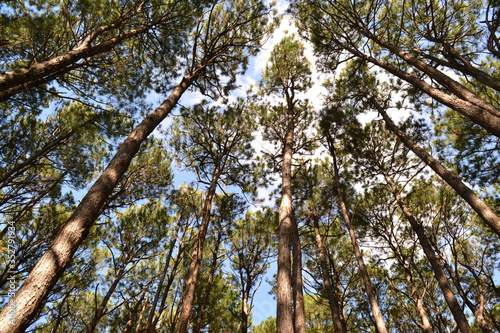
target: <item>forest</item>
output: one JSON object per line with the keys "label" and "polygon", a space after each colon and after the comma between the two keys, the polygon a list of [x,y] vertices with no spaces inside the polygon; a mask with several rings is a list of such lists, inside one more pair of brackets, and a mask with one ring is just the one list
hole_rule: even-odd
{"label": "forest", "polygon": [[[257,333],[408,333],[500,333],[500,0],[0,0],[0,332]],[[268,287],[269,312],[257,292]]]}

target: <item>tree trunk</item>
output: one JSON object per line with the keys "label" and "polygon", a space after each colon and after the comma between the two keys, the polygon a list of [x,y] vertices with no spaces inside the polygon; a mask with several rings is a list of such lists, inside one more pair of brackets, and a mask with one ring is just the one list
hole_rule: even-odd
{"label": "tree trunk", "polygon": [[473,332],[462,309],[457,300],[442,266],[431,245],[423,227],[416,219],[410,209],[406,205],[402,199],[395,183],[383,170],[382,172],[398,204],[417,236],[424,252],[432,267],[436,279],[442,291],[449,308],[458,326],[462,333],[471,333]]}
{"label": "tree trunk", "polygon": [[374,97],[368,97],[368,99],[382,116],[388,128],[410,149],[425,163],[430,167],[447,183],[454,189],[456,193],[462,197],[470,206],[495,233],[500,236],[500,219],[490,207],[474,193],[474,191],[464,184],[459,177],[448,170],[436,159],[429,154],[412,140],[403,132],[399,129],[388,115],[383,107],[376,101]]}
{"label": "tree trunk", "polygon": [[212,205],[216,192],[217,185],[222,171],[220,165],[216,165],[205,200],[202,212],[202,222],[199,229],[191,259],[187,278],[185,282],[184,291],[181,302],[181,308],[178,323],[177,333],[188,333],[190,321],[194,304],[196,285],[201,268],[204,244],[211,218],[211,213]]}
{"label": "tree trunk", "polygon": [[294,325],[295,333],[306,333],[305,305],[303,293],[302,264],[302,256],[301,245],[297,222],[292,207],[292,235],[291,239],[292,253],[292,285],[294,305]]}
{"label": "tree trunk", "polygon": [[[123,23],[127,20],[136,15],[143,12],[144,8],[141,4],[136,10],[130,12],[125,16],[118,19],[109,25],[101,26],[90,32],[77,47],[63,54],[39,63],[34,62],[28,69],[18,69],[0,74],[0,101],[5,100],[18,93],[48,82],[72,70],[81,66],[78,62],[83,59],[90,58],[94,56],[108,52],[125,40],[146,32],[159,22],[152,22],[140,26],[139,28],[128,31],[122,32],[123,27]],[[121,33],[116,36],[100,42],[94,45],[91,44],[102,34],[113,30],[120,31]],[[165,19],[164,16],[160,21]]]}
{"label": "tree trunk", "polygon": [[405,263],[400,261],[400,263],[403,267],[405,274],[405,278],[410,288],[411,292],[410,297],[416,305],[418,312],[422,322],[419,326],[421,327],[424,333],[433,333],[432,327],[430,323],[427,311],[423,303],[423,298],[418,295],[419,294],[417,288],[413,282],[412,274],[409,267],[406,266]]}
{"label": "tree trunk", "polygon": [[292,164],[293,150],[294,130],[293,117],[290,112],[292,111],[287,109],[288,117],[288,121],[283,150],[282,179],[282,192],[281,201],[279,209],[278,244],[278,264],[277,287],[276,298],[277,296],[277,333],[294,333],[294,327],[291,272],[291,241],[293,232],[292,211]]}
{"label": "tree trunk", "polygon": [[500,111],[489,104],[485,102],[477,104],[448,94],[413,75],[405,72],[389,63],[369,55],[364,54],[358,50],[344,43],[339,42],[341,46],[354,55],[358,57],[374,64],[384,69],[390,73],[409,83],[415,87],[428,95],[437,101],[460,113],[473,122],[477,124],[493,135],[500,137]]}
{"label": "tree trunk", "polygon": [[376,327],[378,333],[386,333],[388,332],[377,300],[373,289],[368,271],[365,265],[363,257],[357,241],[357,238],[355,234],[354,228],[350,220],[346,206],[343,197],[340,185],[339,172],[337,164],[336,155],[333,141],[329,140],[329,149],[332,156],[335,176],[337,191],[337,196],[342,215],[350,237],[354,252],[360,271],[374,319]]}
{"label": "tree trunk", "polygon": [[337,294],[332,282],[328,267],[328,261],[326,253],[326,249],[323,242],[322,237],[320,233],[319,224],[317,217],[313,215],[312,219],[315,236],[316,245],[317,245],[319,253],[319,258],[321,270],[321,274],[324,288],[327,296],[334,326],[335,333],[347,333],[346,324],[342,312],[339,299],[337,296]]}
{"label": "tree trunk", "polygon": [[248,319],[250,314],[250,310],[248,304],[249,297],[249,293],[246,289],[243,293],[242,297],[241,312],[241,322],[240,326],[241,330],[241,333],[248,333]]}
{"label": "tree trunk", "polygon": [[100,304],[94,311],[94,315],[91,322],[87,327],[87,333],[93,333],[102,317],[106,314],[106,310],[107,304],[112,295],[116,289],[119,283],[125,275],[126,271],[126,266],[130,263],[133,258],[129,256],[126,261],[120,269],[114,280]]}
{"label": "tree trunk", "polygon": [[[157,324],[160,319],[162,314],[165,309],[165,305],[167,300],[168,294],[175,280],[176,276],[177,269],[182,260],[182,256],[185,251],[186,247],[185,242],[185,236],[187,231],[185,228],[179,240],[177,248],[177,255],[172,266],[167,283],[162,293],[162,295],[158,309],[154,314],[154,318],[151,324],[148,324],[150,330],[154,331]],[[169,331],[174,332],[174,328]],[[179,226],[181,225],[181,221],[179,221]],[[177,234],[175,238],[178,238]]]}
{"label": "tree trunk", "polygon": [[195,326],[191,333],[200,333],[202,328],[203,316],[206,310],[213,285],[215,275],[217,268],[219,265],[219,250],[222,239],[223,233],[222,234],[223,229],[221,227],[218,231],[215,247],[212,254],[212,260],[210,268],[209,276],[206,289],[204,289],[203,298],[200,307],[199,313],[196,319]]}
{"label": "tree trunk", "polygon": [[[171,261],[174,249],[177,242],[177,237],[172,237],[172,238],[169,244],[169,248],[168,253],[165,260],[165,265],[162,271],[161,275],[155,295],[153,301],[151,305],[150,312],[148,316],[145,331],[148,333],[153,333],[155,330],[153,320],[157,311],[157,305],[163,290],[163,286],[168,271],[170,267],[170,261]],[[176,235],[177,235],[181,226],[180,218],[176,228]]]}
{"label": "tree trunk", "polygon": [[141,144],[148,136],[173,109],[184,92],[191,84],[193,77],[187,76],[175,87],[169,97],[155,110],[151,113],[136,127],[132,131],[127,139],[123,142],[105,170],[90,189],[66,223],[59,232],[52,244],[33,269],[9,303],[15,307],[15,313],[10,311],[8,306],[0,315],[0,332],[21,332],[25,330],[34,318],[36,312],[42,305],[45,298],[69,264],[77,249],[87,236],[91,227],[99,215],[104,205],[121,178],[128,168],[133,158],[138,151]]}

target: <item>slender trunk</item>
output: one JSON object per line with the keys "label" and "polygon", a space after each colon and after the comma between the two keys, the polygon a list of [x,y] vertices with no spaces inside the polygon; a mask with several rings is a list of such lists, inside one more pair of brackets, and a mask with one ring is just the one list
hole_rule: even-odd
{"label": "slender trunk", "polygon": [[204,290],[203,297],[198,315],[196,319],[195,326],[191,333],[199,333],[201,332],[204,313],[206,310],[211,292],[213,285],[215,275],[217,268],[219,265],[219,250],[222,238],[222,228],[220,228],[218,232],[214,250],[213,251],[211,264],[208,281],[207,282],[207,286]]}
{"label": "slender trunk", "polygon": [[442,266],[431,245],[423,227],[416,219],[411,211],[403,201],[395,183],[383,170],[382,172],[399,206],[416,234],[424,252],[432,267],[436,279],[443,293],[446,302],[458,326],[462,333],[471,333],[473,332],[462,309],[457,300]]}
{"label": "slender trunk", "polygon": [[316,244],[318,248],[320,265],[321,269],[321,273],[323,284],[328,300],[334,326],[335,333],[347,333],[346,324],[342,312],[340,304],[341,304],[334,287],[329,273],[328,265],[328,261],[326,251],[320,231],[319,226],[318,218],[315,216],[312,217],[313,226],[315,237]]}
{"label": "slender trunk", "polygon": [[[151,333],[155,331],[155,327],[153,325],[153,321],[154,317],[157,312],[157,305],[163,290],[163,285],[165,281],[167,273],[170,268],[170,264],[175,246],[177,242],[177,237],[172,237],[172,238],[169,244],[169,248],[168,253],[166,257],[164,268],[163,268],[156,292],[151,306],[150,312],[148,316],[145,331]],[[177,235],[181,226],[180,218],[176,228],[176,233]]]}
{"label": "slender trunk", "polygon": [[210,222],[212,205],[216,192],[217,185],[222,171],[220,165],[216,165],[203,207],[202,214],[202,222],[199,229],[191,259],[187,278],[185,282],[184,291],[182,298],[182,303],[178,323],[179,324],[177,333],[188,333],[189,325],[194,304],[196,285],[201,268],[203,251],[204,244]]}
{"label": "slender trunk", "polygon": [[473,122],[477,124],[493,135],[500,137],[500,111],[489,104],[485,102],[480,106],[470,101],[459,98],[448,94],[413,75],[405,72],[389,63],[369,55],[364,54],[358,50],[344,43],[338,42],[351,53],[386,70],[390,73],[409,83],[415,87],[428,95],[437,101],[460,113]]}
{"label": "slender trunk", "polygon": [[23,332],[33,320],[37,310],[41,307],[45,298],[69,264],[75,252],[87,236],[92,226],[112,192],[118,184],[120,179],[127,170],[133,158],[138,151],[141,144],[169,113],[173,109],[184,92],[190,85],[193,79],[189,76],[184,78],[173,90],[169,97],[155,110],[151,113],[136,127],[132,131],[127,139],[123,142],[105,170],[90,189],[66,223],[62,228],[49,248],[36,265],[4,310],[0,315],[0,332]]}
{"label": "slender trunk", "polygon": [[285,139],[283,147],[282,178],[282,192],[281,201],[279,209],[278,244],[278,264],[277,287],[277,333],[294,333],[294,327],[291,270],[291,240],[293,232],[292,211],[292,162],[293,152],[294,130],[293,117],[290,110],[288,110],[288,121]]}
{"label": "slender trunk", "polygon": [[[44,79],[48,77],[52,80],[74,68],[78,67],[78,62],[83,59],[90,58],[94,56],[108,52],[125,40],[146,32],[154,26],[158,21],[142,25],[138,28],[133,30],[122,32],[123,26],[126,21],[144,10],[142,5],[135,10],[123,17],[108,25],[101,26],[90,32],[82,42],[75,48],[63,54],[39,63],[33,63],[28,69],[18,69],[0,74],[0,100],[5,100],[14,95],[25,90],[47,82],[48,81]],[[113,30],[121,32],[116,36],[108,39],[96,44],[93,44],[102,34]]]}
{"label": "slender trunk", "polygon": [[403,267],[405,273],[405,277],[411,291],[410,297],[416,305],[418,312],[422,322],[420,325],[424,333],[433,333],[432,327],[430,323],[427,311],[423,303],[423,298],[419,296],[418,290],[413,281],[412,274],[409,268],[405,264],[404,262],[399,262]]}
{"label": "slender trunk", "polygon": [[[49,143],[45,146],[35,152],[28,158],[22,162],[17,164],[12,167],[7,171],[0,176],[0,188],[7,186],[12,179],[19,174],[23,173],[26,169],[31,166],[39,159],[63,144],[73,135],[76,133],[75,128],[69,132],[55,139]],[[83,126],[87,124],[82,124]]]}
{"label": "slender trunk", "polygon": [[[177,269],[182,260],[181,255],[184,251],[184,247],[182,246],[184,235],[183,233],[183,238],[178,242],[180,243],[179,248],[178,255],[173,265],[166,285],[162,293],[162,297],[160,303],[160,305],[154,315],[154,319],[150,327],[154,333],[154,329],[157,325],[165,308],[167,297],[175,280],[176,276]],[[175,331],[172,328],[171,332]]]}
{"label": "slender trunk", "polygon": [[474,193],[474,191],[464,184],[459,177],[448,170],[436,159],[429,154],[412,140],[402,131],[399,129],[388,115],[383,107],[372,97],[368,97],[369,100],[381,115],[389,129],[398,136],[399,139],[410,149],[425,163],[430,167],[447,183],[454,189],[456,193],[462,197],[470,206],[495,233],[500,236],[500,219],[490,207]]}
{"label": "slender trunk", "polygon": [[248,333],[248,319],[250,314],[250,310],[248,305],[249,293],[246,289],[243,293],[242,297],[241,312],[241,322],[240,326],[241,330],[241,333]]}
{"label": "slender trunk", "polygon": [[106,307],[109,300],[116,289],[119,283],[125,275],[126,271],[126,267],[131,261],[133,257],[129,257],[123,265],[116,276],[106,294],[102,300],[100,304],[95,310],[94,315],[91,322],[88,326],[86,332],[90,333],[94,332],[98,324],[101,319],[106,313]]}
{"label": "slender trunk", "polygon": [[306,333],[305,307],[304,302],[303,290],[302,267],[302,256],[301,245],[297,222],[292,208],[292,232],[291,241],[293,262],[292,263],[292,285],[294,305],[294,325],[295,333]]}
{"label": "slender trunk", "polygon": [[365,265],[363,257],[357,241],[357,238],[355,234],[354,228],[350,220],[346,206],[343,197],[340,185],[339,172],[337,164],[334,142],[329,142],[330,150],[332,156],[337,190],[337,196],[342,215],[350,237],[354,252],[360,271],[370,305],[378,333],[386,333],[388,332],[377,300],[373,289],[368,271]]}
{"label": "slender trunk", "polygon": [[149,301],[149,295],[150,294],[146,295],[145,301],[144,301],[142,309],[138,318],[135,330],[135,333],[137,333],[141,332],[141,324],[143,320]]}

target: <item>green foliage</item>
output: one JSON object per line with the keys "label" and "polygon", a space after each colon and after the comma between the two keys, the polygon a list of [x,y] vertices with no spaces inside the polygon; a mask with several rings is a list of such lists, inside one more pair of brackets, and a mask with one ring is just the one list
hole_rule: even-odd
{"label": "green foliage", "polygon": [[272,333],[276,332],[276,318],[274,317],[269,317],[264,321],[260,323],[260,324],[256,326],[253,332],[256,333]]}
{"label": "green foliage", "polygon": [[310,77],[312,73],[310,68],[311,64],[304,54],[305,50],[304,44],[297,40],[295,36],[291,35],[283,38],[274,48],[270,56],[268,65],[266,67],[262,76],[262,87],[267,90],[267,93],[280,93],[284,95],[288,93],[294,94],[305,91],[312,86]]}
{"label": "green foliage", "polygon": [[235,185],[250,193],[254,191],[250,159],[253,153],[251,145],[255,124],[251,119],[252,115],[242,99],[234,105],[229,105],[223,108],[209,105],[206,101],[191,108],[181,109],[181,117],[175,119],[173,126],[170,131],[171,143],[175,150],[178,161],[194,172],[200,181],[209,182],[218,169],[222,172],[220,180],[221,184],[228,186]]}

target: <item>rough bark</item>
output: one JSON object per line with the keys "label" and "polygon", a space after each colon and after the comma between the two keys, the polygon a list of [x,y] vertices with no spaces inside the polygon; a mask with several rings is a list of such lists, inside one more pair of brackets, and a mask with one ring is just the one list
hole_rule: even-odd
{"label": "rough bark", "polygon": [[90,58],[108,52],[125,40],[146,32],[159,22],[164,21],[167,15],[154,22],[150,22],[132,30],[122,32],[99,43],[92,45],[94,41],[105,33],[112,31],[120,31],[128,19],[139,14],[145,10],[141,4],[137,9],[118,19],[112,24],[101,26],[90,32],[78,46],[71,50],[63,54],[47,60],[38,63],[34,62],[29,68],[18,69],[3,73],[0,73],[0,101],[5,100],[18,93],[45,83],[67,73],[71,70],[79,67],[78,63],[80,60]]}
{"label": "rough bark", "polygon": [[[409,83],[415,87],[428,95],[437,101],[447,106],[463,115],[470,120],[482,127],[487,131],[495,136],[500,137],[500,111],[484,101],[480,99],[480,101],[471,101],[452,96],[413,75],[403,71],[389,63],[369,55],[367,55],[348,45],[340,43],[346,50],[358,57],[374,64],[384,69],[390,73]],[[462,95],[468,95],[464,93]]]}
{"label": "rough bark", "polygon": [[306,333],[305,304],[303,290],[302,265],[302,254],[301,245],[297,222],[292,207],[292,224],[293,222],[291,242],[292,250],[292,283],[294,311],[294,325],[295,333]]}
{"label": "rough bark", "polygon": [[328,261],[326,249],[320,232],[318,219],[313,215],[312,219],[315,236],[315,241],[318,248],[320,265],[321,269],[321,275],[323,283],[323,286],[327,296],[334,326],[335,333],[347,333],[346,323],[341,310],[340,301],[335,291],[335,288],[331,280],[328,267]]}
{"label": "rough bark", "polygon": [[282,195],[279,209],[278,254],[277,297],[277,333],[294,333],[293,305],[292,296],[291,263],[291,243],[293,223],[292,220],[292,168],[293,146],[294,133],[293,118],[288,109],[288,122],[283,151],[282,178]]}
{"label": "rough bark", "polygon": [[332,157],[336,183],[337,193],[337,197],[344,222],[348,230],[352,245],[354,254],[356,258],[365,288],[370,306],[372,311],[373,317],[376,327],[378,333],[388,333],[374,290],[373,289],[368,271],[364,262],[363,256],[357,241],[357,238],[346,207],[340,185],[339,174],[335,150],[332,141],[329,146]]}
{"label": "rough bark", "polygon": [[36,312],[41,306],[45,298],[69,264],[75,252],[88,235],[90,229],[102,210],[107,200],[128,168],[133,158],[138,151],[141,144],[169,113],[173,109],[184,92],[190,85],[193,77],[187,76],[175,87],[170,95],[157,109],[152,112],[136,127],[132,131],[128,137],[121,145],[105,170],[90,189],[71,216],[59,232],[47,251],[38,262],[19,289],[10,301],[15,308],[15,313],[9,311],[9,307],[5,308],[0,315],[0,332],[23,332],[34,318]]}
{"label": "rough bark", "polygon": [[182,297],[182,303],[178,321],[178,325],[177,333],[188,333],[192,310],[194,306],[196,285],[201,268],[204,244],[211,218],[211,213],[213,201],[215,196],[218,182],[222,172],[221,166],[216,164],[202,210],[202,220],[195,243],[187,276],[184,287],[184,291]]}
{"label": "rough bark", "polygon": [[423,227],[417,220],[410,209],[402,199],[395,183],[388,174],[382,171],[387,182],[396,201],[416,234],[424,252],[432,267],[434,275],[442,292],[446,302],[458,326],[462,333],[471,333],[473,332],[463,311],[455,296],[444,270],[430,243]]}
{"label": "rough bark", "polygon": [[470,206],[495,233],[500,236],[500,219],[490,207],[474,193],[474,191],[464,184],[459,177],[448,170],[435,158],[428,153],[412,140],[402,131],[397,126],[388,115],[383,107],[376,101],[374,97],[369,97],[368,99],[381,115],[383,118],[388,128],[410,149],[425,163],[432,169],[462,197]]}

